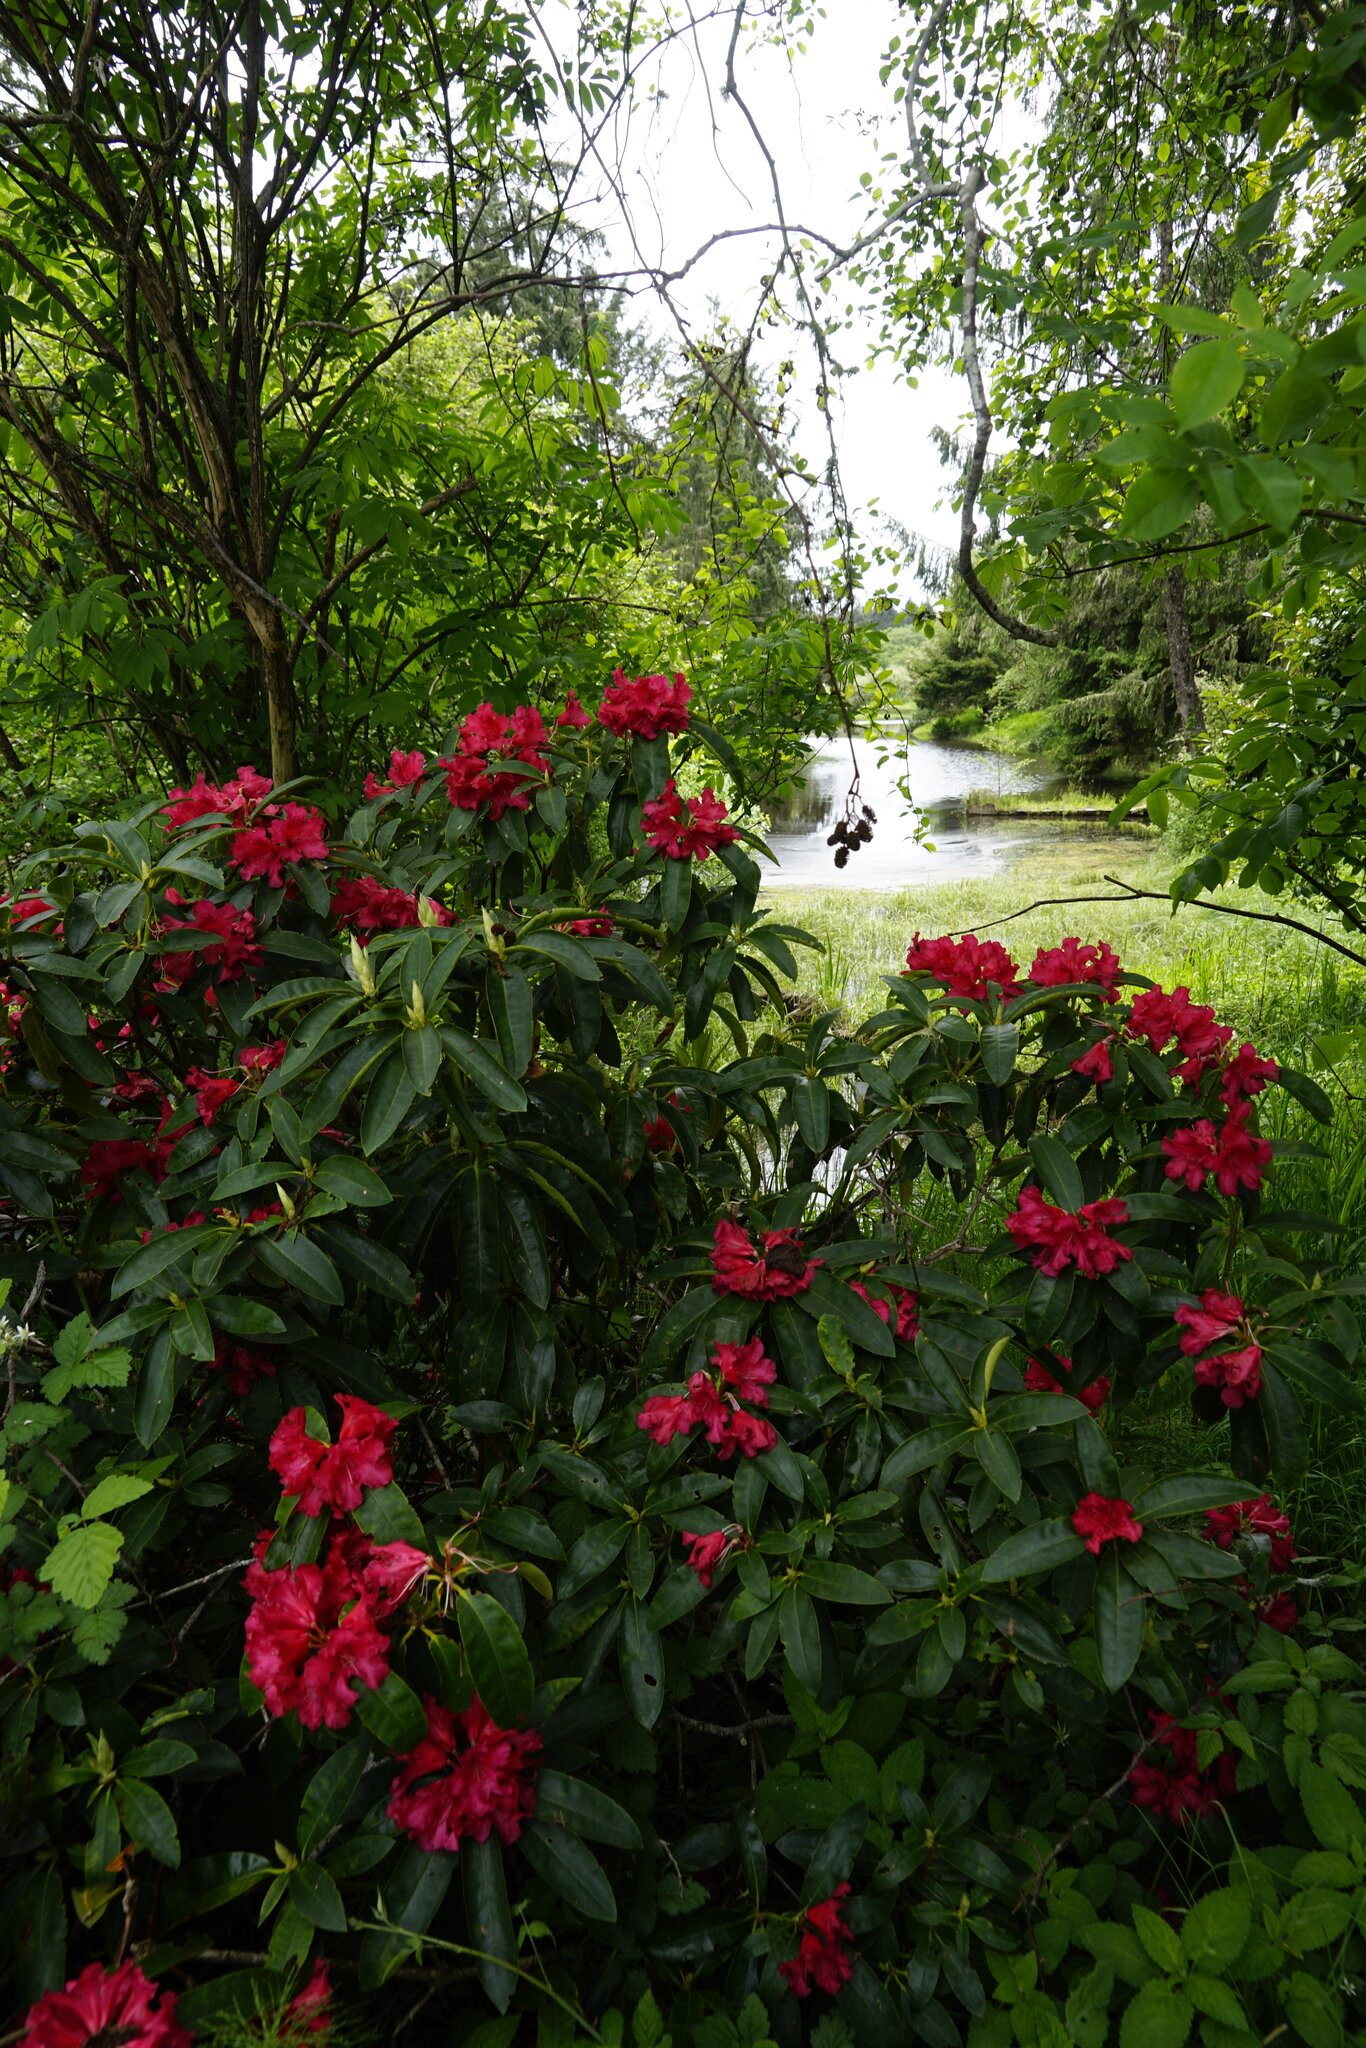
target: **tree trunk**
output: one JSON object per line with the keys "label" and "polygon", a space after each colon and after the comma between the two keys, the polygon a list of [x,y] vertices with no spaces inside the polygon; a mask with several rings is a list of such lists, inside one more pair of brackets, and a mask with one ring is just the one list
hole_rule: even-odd
{"label": "tree trunk", "polygon": [[292,779],[296,772],[296,729],[288,647],[283,620],[276,606],[263,600],[254,586],[242,596],[242,609],[256,643],[259,673],[266,700],[271,752],[271,776],[276,784]]}
{"label": "tree trunk", "polygon": [[1205,720],[1191,650],[1185,578],[1181,568],[1173,566],[1164,575],[1163,594],[1170,671],[1178,718],[1184,735],[1188,740],[1205,731]]}
{"label": "tree trunk", "polygon": [[271,776],[276,785],[291,780],[296,773],[295,724],[285,641],[281,623],[277,614],[274,620],[274,631],[262,645],[262,670],[267,699],[271,753]]}

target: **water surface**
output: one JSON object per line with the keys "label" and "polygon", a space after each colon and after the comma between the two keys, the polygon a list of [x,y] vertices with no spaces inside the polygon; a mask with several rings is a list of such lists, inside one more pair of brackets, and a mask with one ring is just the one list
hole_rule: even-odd
{"label": "water surface", "polygon": [[[792,803],[774,817],[766,840],[779,865],[764,865],[765,888],[887,889],[1000,874],[1042,852],[1114,838],[1102,827],[1046,817],[1019,819],[963,816],[963,800],[974,791],[990,791],[995,797],[1047,793],[1062,780],[1048,765],[958,744],[915,740],[885,760],[864,737],[819,742],[808,763],[803,786]],[[872,841],[853,852],[843,869],[834,866],[834,850],[826,842],[857,776],[856,799],[870,805],[877,818]],[[910,804],[897,784],[903,777],[909,785]]]}

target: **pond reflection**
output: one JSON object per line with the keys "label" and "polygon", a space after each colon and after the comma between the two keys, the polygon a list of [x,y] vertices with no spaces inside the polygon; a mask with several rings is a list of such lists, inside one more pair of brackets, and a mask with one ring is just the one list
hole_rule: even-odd
{"label": "pond reflection", "polygon": [[[912,881],[945,880],[1001,873],[1040,847],[1096,840],[1104,828],[1045,816],[1024,819],[964,816],[963,800],[975,791],[989,791],[996,798],[1048,792],[1062,780],[1048,765],[956,744],[914,740],[885,760],[862,736],[821,742],[811,755],[802,789],[774,818],[766,840],[779,865],[764,868],[766,888],[819,887],[893,889]],[[877,815],[872,839],[837,869],[827,835],[841,816],[856,773],[858,799]],[[905,777],[914,802],[908,804],[897,783]],[[925,840],[916,838],[917,824],[924,822]]]}

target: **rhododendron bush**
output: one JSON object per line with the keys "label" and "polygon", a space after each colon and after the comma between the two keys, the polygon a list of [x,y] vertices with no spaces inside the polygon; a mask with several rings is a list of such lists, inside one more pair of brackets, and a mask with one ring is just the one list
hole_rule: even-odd
{"label": "rhododendron bush", "polygon": [[[35,856],[0,913],[5,1418],[1,1629],[9,1965],[25,2043],[253,2038],[305,2039],[366,2011],[383,2039],[411,2004],[425,2038],[536,2041],[863,2043],[1092,2040],[1162,1994],[1245,2039],[1279,2012],[1275,1961],[1217,2008],[1134,1932],[1133,1914],[1199,1915],[1251,1868],[1245,1933],[1298,1958],[1299,2001],[1342,2030],[1361,1943],[1360,1674],[1309,1611],[1283,1495],[1303,1467],[1307,1410],[1355,1407],[1356,1279],[1329,1263],[1324,1224],[1278,1201],[1269,1099],[1318,1093],[1189,998],[1130,976],[1107,943],[1067,937],[1028,960],[994,940],[913,937],[879,1015],[792,1025],[783,998],[802,936],[758,908],[759,860],[700,770],[720,738],[697,727],[682,678],[616,676],[591,706],[480,708],[437,759],[404,748],[366,771],[360,808],[340,818],[243,766],[227,786],[200,782]],[[1207,1433],[1198,1470],[1142,1461],[1128,1414],[1183,1403]],[[1333,1958],[1270,1927],[1298,1855],[1339,1919]]]}

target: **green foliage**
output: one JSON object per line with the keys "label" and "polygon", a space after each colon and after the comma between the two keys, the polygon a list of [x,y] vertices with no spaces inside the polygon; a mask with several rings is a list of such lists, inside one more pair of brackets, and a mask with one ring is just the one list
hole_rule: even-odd
{"label": "green foliage", "polygon": [[[440,740],[474,700],[465,677],[490,677],[514,701],[596,674],[595,644],[611,644],[634,673],[683,657],[715,718],[737,717],[738,763],[761,795],[791,772],[804,730],[828,726],[851,649],[807,562],[791,575],[793,507],[755,441],[733,448],[740,412],[709,384],[665,379],[673,408],[642,434],[612,376],[630,357],[614,303],[594,282],[592,240],[568,215],[541,128],[561,87],[518,9],[406,0],[374,23],[339,5],[255,17],[160,11],[129,0],[89,20],[80,8],[0,24],[10,119],[0,172],[5,349],[0,381],[4,530],[0,551],[0,750],[19,789],[49,810],[17,821],[16,841],[57,832],[52,787],[111,803],[141,780],[227,773],[245,757],[340,783],[357,748],[381,756],[397,735]],[[583,22],[583,92],[618,91],[619,28],[610,11]],[[726,474],[704,542],[703,479],[722,455]]]}
{"label": "green foliage", "polygon": [[[5,1435],[4,1712],[14,1858],[7,1919],[21,2002],[73,1975],[126,1913],[148,1967],[215,2039],[284,2010],[294,1974],[321,1952],[349,1966],[337,1994],[379,2017],[402,1969],[475,2036],[723,2048],[961,2039],[1032,1999],[1107,2002],[1052,1934],[1045,1982],[1029,1934],[1040,1913],[1084,1938],[1072,1891],[1137,1943],[1177,1862],[1193,1935],[1161,1969],[1169,2003],[1218,1973],[1205,1950],[1226,1863],[1305,1854],[1270,1745],[1267,1699],[1311,1691],[1330,1721],[1294,1773],[1307,1813],[1323,1771],[1354,1769],[1361,1673],[1325,1636],[1285,1645],[1257,1617],[1288,1584],[1255,1531],[1227,1551],[1204,1539],[1203,1515],[1300,1469],[1304,1413],[1352,1411],[1357,1277],[1324,1255],[1328,1219],[1172,1184],[1162,1139],[1224,1111],[1219,1062],[1182,1084],[1123,1028],[1138,984],[1062,983],[996,955],[977,995],[925,972],[890,976],[879,1012],[847,1033],[821,1013],[793,1032],[781,1000],[803,935],[757,908],[758,868],[742,841],[690,863],[645,838],[674,767],[700,778],[707,737],[615,737],[597,723],[480,760],[491,781],[469,810],[431,773],[368,801],[271,879],[251,876],[260,836],[289,822],[278,791],[164,825],[154,803],[42,851],[4,934],[11,1038],[0,1115],[10,1274],[45,1277],[31,1332],[3,1324],[16,1375]],[[464,1825],[435,1847],[394,1800],[395,1770],[443,1724],[477,1742],[476,1690],[530,1799],[479,1838],[438,1754],[409,1778]],[[1231,1472],[1198,1444],[1222,1404],[1194,1378],[1175,1308],[1237,1287],[1258,1334],[1263,1392],[1230,1413]],[[1067,1211],[1099,1201],[1126,1259],[1052,1273],[1002,1226],[1027,1184]],[[1192,1456],[1153,1464],[1030,1366],[1081,1392],[1108,1377],[1113,1415],[1161,1385],[1193,1413]],[[1319,1946],[1298,1932],[1289,2007],[1343,2015],[1360,1939],[1355,1919]],[[1194,1816],[1188,1828],[1128,1796],[1173,1727]],[[1072,1515],[1090,1493],[1129,1503],[1141,1529],[1089,1551]],[[844,1927],[830,1990],[788,1984],[828,1905]],[[1098,1090],[1072,1063],[1113,1029],[1114,1077]],[[386,1597],[343,1576],[381,1558],[405,1574]],[[323,1468],[360,1474],[345,1501],[304,1491]],[[1083,1874],[1098,1857],[1120,1888],[1091,1900]],[[198,1944],[262,1958],[223,1972]],[[1358,1875],[1314,1878],[1354,1907]]]}

